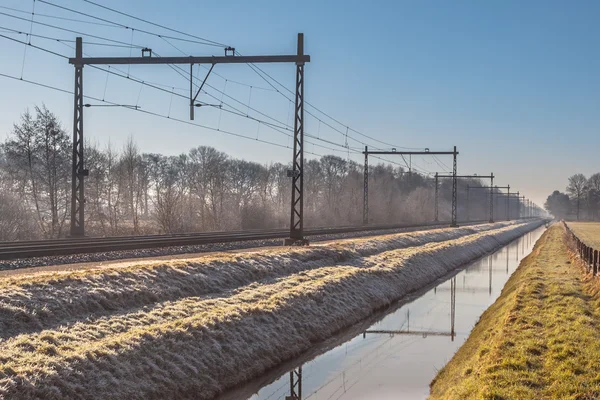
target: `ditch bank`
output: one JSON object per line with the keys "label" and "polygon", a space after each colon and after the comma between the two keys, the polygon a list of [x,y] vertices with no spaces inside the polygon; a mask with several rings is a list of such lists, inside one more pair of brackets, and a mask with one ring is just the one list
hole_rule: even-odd
{"label": "ditch bank", "polygon": [[439,373],[431,384],[431,399],[540,399],[553,398],[594,399],[600,397],[600,376],[596,368],[600,363],[600,285],[586,271],[587,269],[569,248],[564,226],[556,223],[539,239],[532,253],[524,259],[506,284],[500,297],[481,317],[468,339],[444,368]]}
{"label": "ditch bank", "polygon": [[541,221],[521,224],[493,224],[486,227],[445,229],[346,241],[306,249],[258,251],[250,254],[209,257],[157,265],[11,278],[0,282],[0,394],[10,398],[210,398],[304,352],[314,345],[404,296],[541,225]]}

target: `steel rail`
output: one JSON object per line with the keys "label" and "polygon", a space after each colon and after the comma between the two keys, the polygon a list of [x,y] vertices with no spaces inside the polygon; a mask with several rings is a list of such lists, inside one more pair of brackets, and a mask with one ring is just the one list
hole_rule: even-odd
{"label": "steel rail", "polygon": [[[188,246],[261,240],[283,239],[288,237],[289,229],[273,229],[271,230],[252,230],[228,232],[223,231],[180,234],[137,236],[99,237],[71,238],[40,241],[0,242],[0,260],[9,260],[53,256],[132,250],[178,246]],[[313,236],[400,229],[443,227],[448,226],[449,222],[432,222],[421,224],[395,224],[360,226],[349,226],[322,228],[315,228],[306,230],[306,236]],[[462,226],[480,224],[488,221],[465,221]]]}

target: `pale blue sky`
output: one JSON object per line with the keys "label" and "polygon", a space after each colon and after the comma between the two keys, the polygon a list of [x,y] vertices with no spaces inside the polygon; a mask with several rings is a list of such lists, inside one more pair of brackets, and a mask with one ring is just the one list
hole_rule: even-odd
{"label": "pale blue sky", "polygon": [[[592,1],[336,1],[232,0],[208,1],[96,0],[116,9],[212,40],[231,45],[244,55],[294,53],[297,32],[305,32],[306,52],[313,60],[306,68],[306,100],[350,127],[397,146],[446,150],[459,146],[459,172],[487,174],[492,171],[498,176],[498,184],[509,184],[541,204],[553,189],[563,190],[568,176],[579,171],[587,175],[598,171],[600,82],[599,26],[600,3]],[[85,108],[85,134],[104,146],[109,140],[118,148],[132,134],[142,151],[176,154],[200,145],[211,145],[233,156],[261,162],[291,160],[289,150],[127,110],[110,108]],[[246,107],[250,106],[285,124],[292,124],[289,103],[256,74],[244,65],[218,65],[214,70],[229,81],[213,74],[207,83],[240,101],[224,100],[250,116],[267,119]],[[118,103],[136,104],[149,111],[187,120],[189,109],[185,100],[144,86],[113,76],[85,67],[84,93]],[[24,59],[24,46],[0,37],[1,54],[0,73],[26,78],[72,91],[74,69],[63,59],[28,48]],[[5,136],[24,109],[43,102],[59,115],[69,132],[72,127],[72,96],[0,77],[0,135]],[[149,47],[161,55],[183,55],[163,39],[120,28],[92,25],[46,17],[41,14],[90,20],[46,4],[35,1],[35,21]],[[195,122],[286,145],[291,142],[287,137],[253,121],[209,108],[198,109]],[[166,66],[132,66],[128,73],[145,81],[182,89],[186,96],[187,81]],[[137,28],[175,36],[180,36],[101,9],[82,0],[52,0],[57,4]],[[307,132],[344,145],[344,136],[307,115]],[[294,65],[265,65],[260,67],[291,89],[294,85]],[[223,49],[170,40],[187,55],[221,55]],[[83,45],[88,55],[129,55],[129,49]],[[29,32],[32,24],[0,14],[0,27]],[[78,35],[34,24],[32,33],[72,40]],[[34,37],[32,43],[69,56],[74,52],[66,45]],[[0,6],[31,12],[33,0],[0,0]],[[432,159],[413,158],[416,167],[436,172],[441,168]],[[29,19],[32,15],[2,8],[2,12]],[[0,30],[0,34],[24,40],[25,36]],[[321,154],[330,152],[308,144],[307,149]],[[352,136],[375,146],[379,144],[350,132]],[[344,133],[345,127],[320,116]],[[84,43],[101,41],[84,35]],[[217,99],[222,96],[215,89],[207,88]],[[220,103],[202,94],[202,101]],[[350,154],[350,158],[359,162],[363,156]],[[251,90],[230,80],[254,86]],[[349,140],[350,146],[361,147],[360,143]],[[348,157],[343,149],[338,155]],[[127,73],[128,67],[117,67]]]}

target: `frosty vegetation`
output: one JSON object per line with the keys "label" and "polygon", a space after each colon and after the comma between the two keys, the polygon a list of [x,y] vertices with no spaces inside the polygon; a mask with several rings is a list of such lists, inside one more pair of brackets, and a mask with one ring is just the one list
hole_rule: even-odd
{"label": "frosty vegetation", "polygon": [[[284,227],[289,223],[291,184],[286,172],[292,165],[277,163],[265,165],[233,158],[213,148],[201,146],[176,156],[143,153],[131,137],[123,148],[117,149],[109,144],[86,143],[86,167],[90,172],[86,182],[86,234],[91,235],[117,235],[222,230],[254,229]],[[55,238],[68,234],[71,182],[71,138],[53,113],[43,106],[24,113],[0,146],[0,240]],[[310,159],[305,162],[305,226],[359,225],[362,221],[363,183],[363,166],[336,156],[329,155],[318,159]],[[434,178],[379,163],[370,167],[370,217],[372,223],[429,222],[434,218]],[[471,219],[487,219],[488,195],[485,190],[471,191]],[[440,220],[450,220],[451,184],[450,179],[440,179]],[[459,180],[459,218],[465,219],[465,185],[482,185],[478,180]],[[505,207],[499,207],[499,220]]]}
{"label": "frosty vegetation", "polygon": [[544,205],[545,209],[553,215],[558,218],[573,220],[591,220],[596,221],[600,220],[600,173],[594,173],[587,179],[585,175],[578,173],[568,178],[568,183],[566,187],[566,194],[556,190],[548,197]]}
{"label": "frosty vegetation", "polygon": [[76,271],[48,272],[8,277],[0,281],[0,397],[29,399],[90,398],[162,399],[166,397],[187,398],[211,398],[225,389],[256,376],[303,351],[407,294],[538,226],[539,222],[518,224],[501,223],[462,228],[448,228],[347,240],[305,248],[260,250],[252,253],[208,255],[193,259]]}

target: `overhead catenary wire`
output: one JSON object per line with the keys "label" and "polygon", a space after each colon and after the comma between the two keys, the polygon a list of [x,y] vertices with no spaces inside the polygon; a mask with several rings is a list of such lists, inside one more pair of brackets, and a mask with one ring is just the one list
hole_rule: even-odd
{"label": "overhead catenary wire", "polygon": [[[82,23],[86,23],[94,25],[110,27],[118,27],[117,25],[111,24],[99,23],[91,21],[87,21],[76,19],[58,16],[41,13],[34,14],[38,17],[49,18],[67,21],[74,22]],[[3,9],[15,12],[29,14],[31,13],[29,11],[17,9],[12,7],[0,6],[0,9]]]}
{"label": "overhead catenary wire", "polygon": [[[47,40],[52,41],[66,43],[74,43],[77,41],[70,39],[66,39],[53,37],[45,35],[42,35],[24,32],[19,30],[6,27],[0,27],[6,33],[12,33],[16,34],[29,36],[33,37]],[[86,41],[86,45],[105,46],[111,47],[130,48],[130,45],[119,45],[107,43],[87,42]]]}
{"label": "overhead catenary wire", "polygon": [[[112,12],[144,23],[199,40],[206,44],[221,46],[225,47],[227,45],[178,30],[123,12],[113,8],[102,5],[90,0],[81,0],[85,2]],[[308,102],[304,102],[309,106],[328,118],[340,125],[344,126],[349,130],[366,138],[388,146],[409,149],[417,149],[394,145],[380,140],[349,127],[325,112]],[[123,24],[66,7],[57,5],[44,0],[37,0],[46,4],[101,21],[134,30],[135,28]],[[259,67],[252,64],[248,65],[277,92],[284,96],[288,101],[292,101],[269,82],[262,74],[266,75],[271,80],[287,91],[293,94],[293,92]],[[181,38],[165,36],[158,33],[138,29],[136,30],[163,38],[169,38],[175,40],[183,40]],[[325,124],[335,131],[342,132],[311,113],[307,110],[307,114]],[[368,144],[348,135],[346,136],[351,139],[364,145]]]}
{"label": "overhead catenary wire", "polygon": [[[307,110],[305,110],[305,113],[331,129],[350,139],[363,145],[367,145],[369,144],[356,138],[339,129],[336,128]],[[278,93],[284,97],[291,105],[295,102],[280,91],[266,78],[260,73],[256,69],[260,70],[260,71],[268,76],[272,79],[276,81],[276,80],[252,63],[247,65],[264,80],[268,84]],[[396,146],[383,142],[380,142],[395,148]],[[355,131],[351,128],[345,126],[349,131]],[[309,104],[306,101],[305,104]],[[237,54],[241,55],[240,53]]]}
{"label": "overhead catenary wire", "polygon": [[[221,108],[227,112],[232,113],[241,117],[245,117],[263,124],[280,132],[283,130],[293,132],[293,130],[289,128],[282,122],[252,107],[248,104],[244,103],[233,97],[226,94],[215,87],[205,82],[205,86],[209,87],[222,94],[221,99],[203,90],[204,93],[213,99],[222,103],[236,111],[229,110]],[[247,110],[251,110],[278,123],[278,125],[265,121],[253,117],[239,109],[234,107],[222,101],[224,96],[247,108]],[[344,150],[334,149],[326,146],[316,145],[332,151],[343,152],[351,151],[356,154],[360,153],[359,149],[355,148],[347,147],[344,145],[324,139],[319,136],[315,136],[305,132],[305,136],[340,147]],[[176,65],[172,65],[168,65],[177,73],[189,82],[190,79],[182,68]],[[193,85],[199,88],[199,85],[192,81]],[[186,96],[177,94],[178,96],[187,98]],[[286,133],[287,136],[291,137],[292,136]]]}
{"label": "overhead catenary wire", "polygon": [[104,22],[113,24],[115,26],[125,29],[142,33],[159,37],[163,37],[169,39],[182,41],[190,43],[212,46],[224,47],[223,45],[215,43],[205,41],[193,40],[175,37],[173,36],[168,36],[138,28],[136,28],[126,25],[122,24],[103,18],[89,14],[67,7],[59,5],[43,0],[36,0],[42,3],[67,11],[81,15],[97,20]]}
{"label": "overhead catenary wire", "polygon": [[[251,69],[252,69],[268,83],[270,83],[261,73],[265,75],[270,79],[276,83],[281,87],[293,95],[295,93],[281,83],[255,64],[248,64]],[[391,147],[412,150],[419,150],[424,148],[403,147],[395,145],[388,142],[382,141],[371,136],[363,133],[357,130],[350,127],[349,130],[359,135],[381,144]],[[312,108],[343,127],[347,127],[348,125],[341,122],[330,115],[321,110],[309,102],[305,101],[305,104]],[[271,85],[274,89],[289,101],[292,100],[286,97],[283,93],[272,85]]]}
{"label": "overhead catenary wire", "polygon": [[[226,94],[207,82],[204,85],[218,92],[236,102],[247,107],[248,110],[252,110],[267,118],[268,118],[280,124],[280,129],[291,130],[286,124],[250,106],[249,105],[238,100],[233,97]],[[190,78],[187,77],[187,73],[180,66],[174,65],[169,65],[173,70],[189,82]],[[339,144],[329,141],[331,143],[346,149],[347,152],[354,151],[352,152],[357,153],[357,148],[352,148],[346,144]],[[343,133],[327,123],[319,119],[320,122],[341,133]],[[367,144],[348,135],[349,138],[363,145]],[[219,101],[218,98],[203,90],[203,92],[215,100]],[[228,104],[228,106],[234,109],[239,113],[244,113]],[[318,140],[322,140],[319,135],[315,136],[311,136]],[[174,46],[172,46],[176,49],[185,54],[183,51]],[[200,86],[193,82],[193,83],[197,88]],[[254,87],[251,85],[245,85],[251,88]],[[157,56],[161,57],[158,53]],[[250,117],[246,114],[250,118]]]}
{"label": "overhead catenary wire", "polygon": [[[33,20],[33,24],[39,25],[76,34],[97,39],[119,44],[124,45],[128,47],[132,46],[140,49],[145,48],[148,46],[137,45],[133,45],[129,43],[113,39],[103,37],[83,32],[61,27]],[[28,19],[6,13],[1,11],[0,14],[6,16],[23,21],[32,22]]]}
{"label": "overhead catenary wire", "polygon": [[[159,24],[155,24],[151,22],[117,10],[109,7],[103,6],[91,1],[83,0],[89,3],[109,10],[116,13],[157,26],[185,35],[207,41],[209,39],[200,38],[194,35],[190,35],[177,30],[172,29]],[[53,6],[99,20],[117,25],[127,29],[131,29],[133,35],[134,28],[112,21],[75,10],[67,7],[55,5],[44,0],[37,0],[49,5]],[[157,33],[137,29],[138,31],[153,35],[160,37],[176,49],[184,53],[178,48],[166,40],[167,38],[176,40],[180,40],[182,38],[179,38],[161,35]],[[324,123],[332,129],[342,133],[342,132],[324,121],[323,121],[310,112],[306,113]],[[367,144],[349,135],[345,136],[355,141],[364,145]],[[283,87],[283,85],[267,74],[273,80]],[[209,41],[213,43],[224,46],[223,44],[217,43],[219,42]],[[271,83],[259,74],[269,84]],[[283,95],[280,91],[273,87],[275,90]],[[285,94],[284,97],[291,101]],[[250,66],[253,67],[259,68],[255,66]],[[261,72],[266,73],[261,70]],[[339,123],[336,119],[335,121]],[[290,90],[286,88],[286,90]]]}
{"label": "overhead catenary wire", "polygon": [[[277,126],[277,125],[266,121],[262,121],[256,118],[247,115],[245,116],[256,121],[260,124],[263,124],[279,131],[284,130],[290,130],[284,123],[276,119],[271,117],[264,113],[254,108],[250,108],[248,103],[247,107],[260,114],[267,118],[271,119],[275,121],[281,125]],[[332,145],[345,149],[349,152],[358,153],[358,151],[356,148],[352,148],[347,144],[341,144],[321,138],[320,132],[316,136],[307,134],[307,136],[320,141],[326,142]],[[86,36],[95,37],[101,40],[108,41],[115,43],[119,43],[124,45],[121,47],[126,47],[130,48],[135,47],[141,48],[141,45],[134,45],[133,41],[128,45],[127,43],[118,41],[116,40],[94,35],[88,35]],[[150,87],[154,87],[154,89],[162,90],[180,97],[186,97],[181,95],[174,92],[174,87],[171,87],[171,91],[164,90],[159,87],[152,84],[148,82],[143,82],[142,85],[149,85]],[[73,30],[54,26],[49,24],[39,23],[40,25],[47,26],[51,28],[63,30],[68,32],[72,32],[84,35],[86,34],[82,32],[78,32]],[[309,112],[309,116],[310,115],[319,121],[319,125],[322,123],[334,130],[343,133],[338,129],[337,129],[330,124],[317,117],[313,114]],[[231,113],[235,115],[244,116],[241,112],[230,105],[226,103],[226,106],[238,111],[233,111],[225,109],[224,111]],[[347,135],[347,139],[348,138],[362,144],[366,144],[366,143],[355,138],[350,135]],[[107,74],[114,74],[122,77],[127,78],[127,76],[122,76],[118,74],[113,71],[109,71],[98,68],[100,70],[107,72]],[[270,82],[259,73],[259,76],[263,77],[268,84],[272,86],[274,91],[280,92],[277,88],[273,87]],[[284,87],[281,83],[277,81],[269,75],[264,72],[265,71],[259,70],[267,75],[271,79],[281,86]],[[341,123],[327,114],[317,109],[317,110],[325,115],[337,123]],[[245,104],[232,97],[221,92],[223,96],[224,95],[241,104]],[[4,13],[0,13],[14,18],[25,20],[25,19]],[[236,81],[232,81],[232,82],[246,86],[251,87],[255,87],[252,85],[247,85]],[[220,100],[219,99],[205,91],[203,92],[216,100]],[[342,150],[338,150],[322,146],[319,146],[333,151],[344,151]],[[220,93],[219,89],[209,85],[210,88]],[[346,127],[349,131],[360,133],[352,128]],[[62,40],[56,38],[45,37],[50,40],[54,39],[59,42]],[[113,24],[120,25],[112,21],[104,20]],[[43,2],[47,4],[54,5],[42,0],[37,0]],[[392,144],[380,141],[384,144],[390,145]],[[127,14],[130,17],[137,19],[138,18]],[[170,86],[159,84],[165,87],[170,87]],[[185,34],[189,36],[195,37],[194,35]],[[170,44],[167,39],[163,39],[168,43]],[[219,76],[223,79],[228,79],[221,76]],[[166,27],[162,27],[166,29],[171,29]],[[156,34],[156,36],[161,36],[160,34]],[[375,139],[367,136],[365,136],[371,139]],[[383,161],[390,162],[389,160],[385,160]],[[251,67],[259,68],[255,66],[251,66]],[[61,55],[61,56],[66,58],[66,56]],[[86,1],[93,4],[93,2]],[[155,34],[154,32],[149,34]],[[202,37],[201,40],[205,40]],[[315,109],[317,108],[311,105]],[[67,43],[67,41],[62,41]],[[286,90],[290,90],[286,88]],[[85,15],[89,16],[88,14]]]}
{"label": "overhead catenary wire", "polygon": [[[89,0],[82,0],[88,3],[134,19],[140,21],[191,37],[217,45],[222,46],[226,46],[223,44],[173,29],[120,11],[109,7],[104,6]],[[37,0],[43,3],[98,20],[120,26],[127,29],[132,29],[132,35],[135,28],[119,23],[66,7],[50,3],[44,0]],[[168,38],[176,40],[180,40],[181,38],[166,36],[153,32],[137,29],[148,34],[160,37],[177,49],[180,50],[165,39]],[[256,68],[286,90],[292,93],[288,88],[283,85],[278,81],[258,67],[254,65],[249,65],[252,69]],[[386,142],[380,141],[354,129],[346,126],[347,129],[370,139],[388,145],[395,146]],[[338,129],[329,124],[310,112],[306,113],[334,130],[343,133]],[[283,95],[288,101],[292,101],[275,87],[262,75],[255,70],[255,72],[279,93]],[[310,106],[327,117],[339,124],[342,123],[329,115],[308,103],[306,104]],[[346,137],[363,145],[368,144],[355,138],[347,134]],[[214,86],[213,89],[218,90]]]}
{"label": "overhead catenary wire", "polygon": [[[113,71],[96,66],[90,66],[101,71],[134,81],[141,84],[142,86],[145,85],[155,89],[185,98],[186,96],[154,86],[136,78],[119,74]],[[1,37],[29,46],[61,58],[68,59],[69,57],[59,53],[31,44],[0,34]],[[278,131],[279,132],[291,137],[291,135],[278,129],[268,122],[259,120],[255,118],[246,116],[242,113],[239,113],[240,116],[253,119]],[[158,116],[164,117],[168,119],[172,119],[181,122],[189,122],[170,117],[170,113],[166,116],[157,113],[153,113],[143,109],[143,112]],[[325,146],[313,143],[308,141],[309,143],[327,150],[344,152],[344,150],[339,150]],[[209,129],[213,129],[222,132],[227,132],[218,128],[214,128],[199,124],[191,124],[199,126]],[[86,97],[116,105],[118,103],[109,102],[104,99],[102,99],[86,96]],[[266,141],[249,137],[248,136],[235,134],[235,135],[267,143]],[[307,153],[319,156],[323,156],[316,153],[308,152]],[[141,111],[137,106],[131,108]],[[331,144],[337,145],[336,143],[327,141]],[[317,140],[326,141],[323,139],[319,139]],[[52,87],[47,85],[45,86],[50,88]],[[33,83],[33,80],[28,82]],[[289,148],[289,146],[285,146],[284,147]]]}
{"label": "overhead catenary wire", "polygon": [[[93,100],[123,108],[175,121],[189,125],[199,127],[205,129],[219,132],[228,135],[259,142],[270,145],[283,148],[290,148],[289,146],[261,139],[259,139],[230,131],[216,128],[201,124],[172,117],[170,118],[164,115],[151,111],[145,110],[128,105],[122,105],[111,101],[105,100],[92,96],[84,95],[84,97]],[[0,76],[14,80],[28,83],[37,86],[72,95],[72,91],[54,86],[31,80],[26,79],[3,73],[0,73]],[[316,156],[323,157],[322,154],[307,152],[308,153]]]}
{"label": "overhead catenary wire", "polygon": [[231,47],[225,44],[214,41],[194,35],[156,23],[150,21],[115,9],[107,6],[102,5],[90,0],[82,0],[82,1],[110,11],[136,20],[151,25],[173,32],[180,34],[210,43],[223,47]]}

